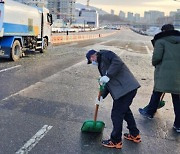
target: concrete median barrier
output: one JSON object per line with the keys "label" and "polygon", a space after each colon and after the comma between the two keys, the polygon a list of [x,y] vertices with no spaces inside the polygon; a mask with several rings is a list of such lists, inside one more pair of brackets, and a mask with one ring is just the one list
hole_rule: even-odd
{"label": "concrete median barrier", "polygon": [[71,42],[78,41],[93,39],[99,38],[102,37],[107,37],[107,36],[115,34],[115,32],[111,32],[113,33],[98,34],[92,34],[86,35],[88,34],[84,35],[66,35],[52,36],[51,41],[52,44],[58,44]]}

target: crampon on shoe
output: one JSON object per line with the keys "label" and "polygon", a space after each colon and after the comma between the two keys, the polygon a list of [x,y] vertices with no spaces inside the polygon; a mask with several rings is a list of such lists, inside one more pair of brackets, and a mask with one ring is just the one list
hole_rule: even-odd
{"label": "crampon on shoe", "polygon": [[102,145],[109,148],[114,148],[121,149],[122,147],[122,142],[115,143],[110,139],[108,140],[104,140],[102,141]]}
{"label": "crampon on shoe", "polygon": [[140,143],[141,142],[141,138],[140,135],[134,136],[130,134],[126,133],[124,135],[125,140],[126,139],[132,141],[136,143]]}

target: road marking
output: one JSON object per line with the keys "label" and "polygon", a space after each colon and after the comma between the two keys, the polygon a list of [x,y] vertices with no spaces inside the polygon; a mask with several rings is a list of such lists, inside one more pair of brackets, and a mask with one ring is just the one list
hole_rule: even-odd
{"label": "road marking", "polygon": [[150,57],[151,55],[152,57],[152,50],[151,52],[147,45],[145,45],[145,47]]}
{"label": "road marking", "polygon": [[36,145],[50,130],[53,126],[44,125],[31,139],[24,144],[24,146],[17,151],[16,154],[28,154],[28,152],[30,152]]}
{"label": "road marking", "polygon": [[117,55],[120,56],[123,54],[124,54],[124,50],[120,50],[122,51]]}
{"label": "road marking", "polygon": [[9,70],[15,69],[16,68],[21,67],[21,65],[17,65],[17,66],[12,67],[0,70],[0,73],[5,72]]}
{"label": "road marking", "polygon": [[8,100],[10,98],[19,94],[23,92],[29,88],[33,87],[34,86],[39,83],[41,82],[38,82],[34,84],[29,86],[30,87],[25,88],[21,90],[16,93],[10,95],[1,100],[2,101]]}
{"label": "road marking", "polygon": [[61,72],[70,70],[70,69],[81,65],[86,64],[86,61],[84,60],[80,62],[75,64],[60,71],[48,77],[41,80],[42,81],[36,82],[36,83],[25,88],[17,92],[6,97],[1,100],[0,101],[5,101],[12,97],[22,93],[27,90],[32,88],[38,84],[49,79],[54,77],[58,75],[60,74],[58,73],[62,73]]}

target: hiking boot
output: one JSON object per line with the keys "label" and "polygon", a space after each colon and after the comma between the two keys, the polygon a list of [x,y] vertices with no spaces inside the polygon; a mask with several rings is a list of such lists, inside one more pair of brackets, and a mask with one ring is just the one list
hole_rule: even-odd
{"label": "hiking boot", "polygon": [[130,134],[126,133],[124,135],[125,140],[126,139],[132,141],[136,143],[140,143],[141,142],[141,138],[140,135],[134,136]]}
{"label": "hiking boot", "polygon": [[147,119],[152,119],[153,117],[153,115],[148,114],[146,110],[141,108],[139,108],[139,113],[144,117],[149,118]]}
{"label": "hiking boot", "polygon": [[177,133],[180,133],[180,128],[179,128],[174,125],[173,127]]}
{"label": "hiking boot", "polygon": [[122,142],[114,143],[116,142],[114,142],[110,139],[108,140],[104,140],[102,141],[102,145],[109,148],[114,148],[121,149],[122,147]]}

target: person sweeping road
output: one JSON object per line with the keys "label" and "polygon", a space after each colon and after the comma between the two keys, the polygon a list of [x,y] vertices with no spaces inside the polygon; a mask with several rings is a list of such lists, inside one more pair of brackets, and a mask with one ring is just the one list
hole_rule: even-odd
{"label": "person sweeping road", "polygon": [[140,86],[140,85],[128,68],[125,64],[114,52],[107,50],[102,50],[98,51],[94,50],[89,50],[86,55],[87,60],[88,60],[87,64],[91,64],[97,66],[101,77],[99,81],[101,84],[105,84],[104,90],[102,92],[102,99],[105,99],[108,94],[110,93],[112,97],[113,101],[113,105],[111,113],[111,117],[113,126],[113,129],[110,136],[110,139],[104,140],[102,141],[102,145],[106,147],[113,148],[121,149],[122,147],[122,135],[123,121],[124,119],[127,123],[127,128],[129,129],[129,133],[125,133],[124,136],[125,139],[138,143],[142,141],[141,140],[139,129],[137,128],[135,120],[132,112],[130,108],[130,106],[137,92],[137,90]]}

